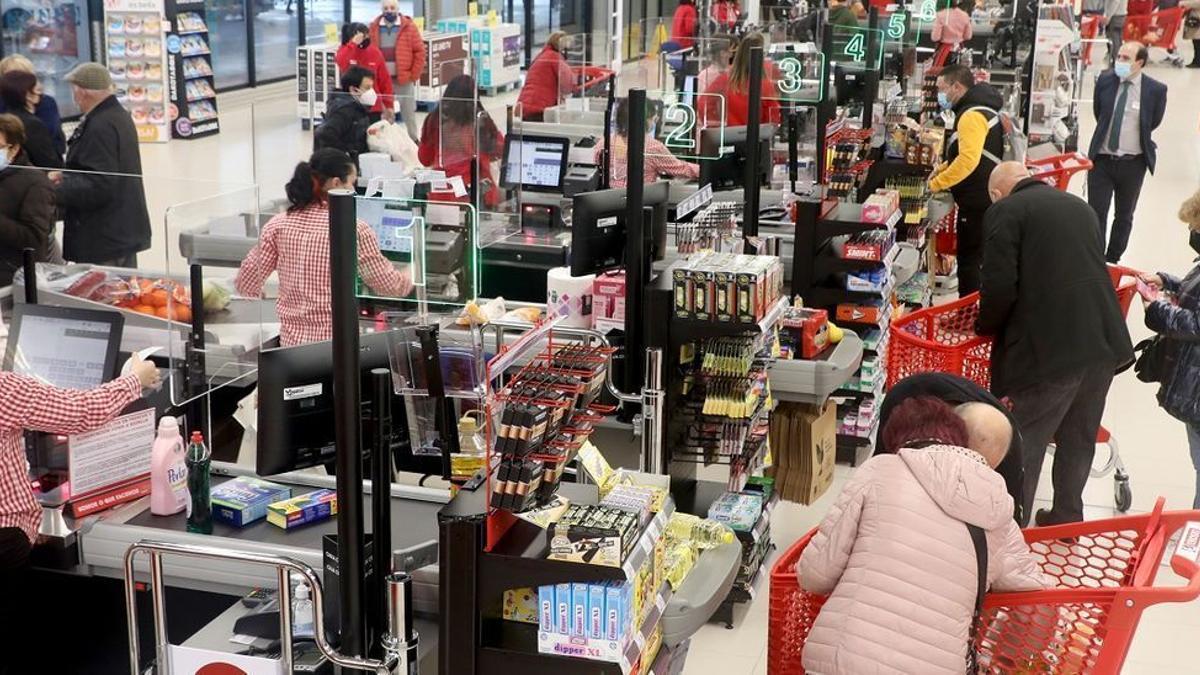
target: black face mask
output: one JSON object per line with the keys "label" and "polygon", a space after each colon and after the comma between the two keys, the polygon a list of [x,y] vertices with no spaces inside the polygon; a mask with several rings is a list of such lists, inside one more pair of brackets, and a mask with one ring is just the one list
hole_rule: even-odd
{"label": "black face mask", "polygon": [[359,45],[360,49],[365,49],[369,47],[371,43],[371,42],[370,38],[365,38]]}
{"label": "black face mask", "polygon": [[1189,236],[1189,244],[1193,251],[1200,255],[1200,232],[1192,231]]}

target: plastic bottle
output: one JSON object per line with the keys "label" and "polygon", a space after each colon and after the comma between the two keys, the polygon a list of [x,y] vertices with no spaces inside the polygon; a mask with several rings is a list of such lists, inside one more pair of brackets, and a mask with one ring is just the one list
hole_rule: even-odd
{"label": "plastic bottle", "polygon": [[731,543],[736,540],[734,533],[724,524],[698,517],[693,515],[676,512],[669,519],[667,527],[667,536],[679,541],[691,541],[693,545],[702,550],[715,547],[727,543]]}
{"label": "plastic bottle", "polygon": [[211,452],[206,446],[201,432],[193,430],[186,454],[187,476],[187,485],[190,498],[190,504],[187,522],[187,532],[212,534],[212,517],[210,493],[210,480]]}
{"label": "plastic bottle", "polygon": [[188,508],[189,502],[187,471],[184,443],[179,431],[178,422],[175,417],[165,416],[160,420],[157,436],[151,449],[151,514],[163,516],[174,515]]}
{"label": "plastic bottle", "polygon": [[292,606],[293,622],[293,635],[299,638],[304,637],[311,638],[314,634],[314,627],[313,604],[310,598],[310,591],[307,584],[301,582],[295,590]]}

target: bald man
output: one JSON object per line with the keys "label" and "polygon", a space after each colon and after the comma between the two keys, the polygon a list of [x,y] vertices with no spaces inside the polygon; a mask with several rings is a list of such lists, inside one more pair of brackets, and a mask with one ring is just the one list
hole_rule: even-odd
{"label": "bald man", "polygon": [[1007,416],[992,405],[980,402],[969,402],[956,407],[956,412],[966,425],[969,437],[968,447],[982,455],[993,468],[998,467],[1008,454],[1013,437],[1013,428]]}
{"label": "bald man", "polygon": [[1030,515],[1048,444],[1053,440],[1058,444],[1053,469],[1054,501],[1051,509],[1037,512],[1036,523],[1046,525],[1083,520],[1082,490],[1088,478],[1106,398],[1115,370],[1131,362],[1133,354],[1129,335],[1108,274],[1095,213],[1085,201],[1029,176],[1024,166],[1011,162],[999,164],[989,179],[989,193],[995,204],[986,213],[978,334],[994,336],[992,355],[992,392],[1009,399],[1021,438],[1024,468],[1023,515]]}

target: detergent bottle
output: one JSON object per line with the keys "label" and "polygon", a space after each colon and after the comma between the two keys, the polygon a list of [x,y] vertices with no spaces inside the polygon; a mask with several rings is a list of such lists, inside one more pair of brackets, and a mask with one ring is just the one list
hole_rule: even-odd
{"label": "detergent bottle", "polygon": [[188,489],[185,447],[176,418],[171,416],[164,416],[160,421],[157,436],[151,449],[151,514],[163,516],[174,515],[188,508],[190,502]]}

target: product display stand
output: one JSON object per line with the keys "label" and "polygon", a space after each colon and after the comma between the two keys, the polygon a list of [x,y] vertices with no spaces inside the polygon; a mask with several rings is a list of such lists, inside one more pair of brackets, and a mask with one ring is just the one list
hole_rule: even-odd
{"label": "product display stand", "polygon": [[167,51],[180,49],[176,41],[166,39],[164,0],[105,0],[104,5],[104,31],[107,57],[105,61],[113,79],[116,97],[130,113],[141,142],[167,142],[171,136],[168,108],[168,76]]}
{"label": "product display stand", "polygon": [[205,19],[205,0],[166,0],[166,15],[170,30],[167,36],[168,73],[170,100],[176,112],[171,125],[172,138],[190,139],[211,135],[220,131],[208,28]]}

